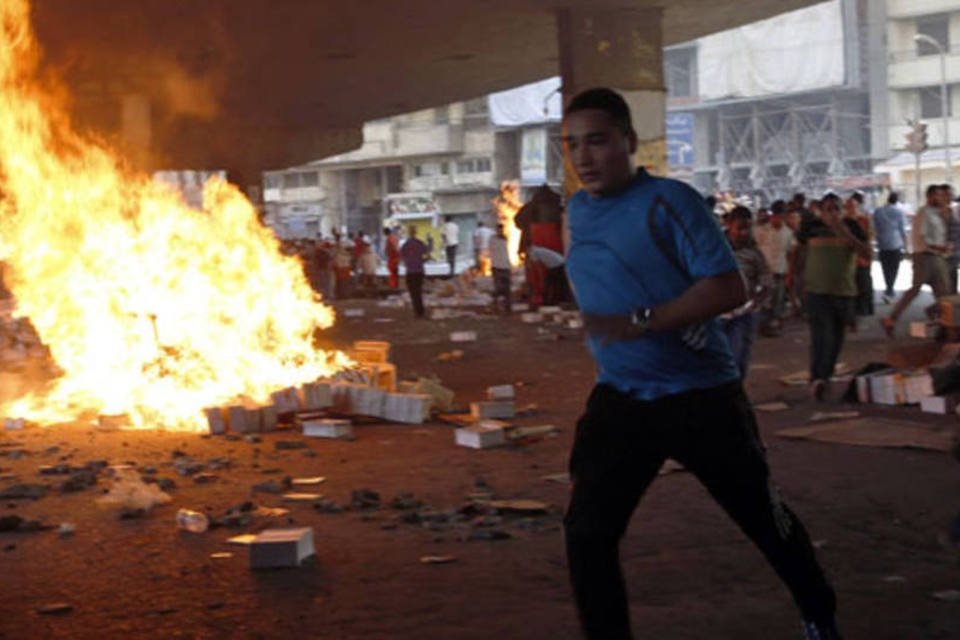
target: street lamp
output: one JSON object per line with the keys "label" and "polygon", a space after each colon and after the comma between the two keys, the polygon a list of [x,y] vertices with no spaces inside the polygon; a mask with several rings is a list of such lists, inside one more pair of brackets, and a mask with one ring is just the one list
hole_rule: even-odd
{"label": "street lamp", "polygon": [[949,119],[947,86],[946,75],[946,51],[942,45],[934,38],[926,34],[916,34],[914,37],[915,42],[924,42],[934,47],[938,52],[940,59],[941,81],[941,106],[943,121],[946,183],[952,184],[952,164],[950,154]]}

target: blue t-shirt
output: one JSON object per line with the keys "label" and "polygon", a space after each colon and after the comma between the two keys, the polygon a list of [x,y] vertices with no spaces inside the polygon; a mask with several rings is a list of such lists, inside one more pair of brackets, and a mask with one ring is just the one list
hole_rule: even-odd
{"label": "blue t-shirt", "polygon": [[[738,270],[735,258],[722,232],[696,191],[677,180],[652,177],[641,168],[632,184],[622,192],[609,197],[592,197],[582,190],[573,195],[567,207],[571,240],[566,270],[583,314],[611,315],[628,314],[639,308],[651,308],[676,298],[699,279]],[[600,340],[588,336],[588,344],[599,368],[597,383],[606,383],[643,401],[694,389],[710,388],[740,377],[728,343],[716,319],[706,322],[707,339],[705,348],[696,351],[682,344],[680,331],[655,332],[638,339],[601,345]]]}

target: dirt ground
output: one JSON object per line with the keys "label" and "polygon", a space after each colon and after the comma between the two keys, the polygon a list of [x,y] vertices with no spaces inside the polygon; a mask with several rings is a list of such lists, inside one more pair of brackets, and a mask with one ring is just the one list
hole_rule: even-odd
{"label": "dirt ground", "polygon": [[[543,331],[514,317],[414,321],[406,309],[380,309],[372,300],[338,304],[367,309],[364,319],[341,319],[325,338],[341,347],[358,338],[389,340],[402,378],[436,373],[464,406],[493,384],[519,383],[518,405],[536,404],[539,410],[517,422],[559,426],[558,436],[518,446],[479,451],[454,446],[452,426],[440,423],[412,426],[373,424],[357,426],[355,442],[306,439],[291,431],[265,434],[259,443],[172,433],[107,431],[81,425],[0,433],[0,472],[19,476],[19,482],[56,482],[59,478],[36,475],[39,465],[96,460],[157,467],[159,476],[175,479],[172,502],[141,518],[124,520],[94,501],[111,482],[101,473],[98,487],[62,495],[55,491],[41,499],[0,502],[0,514],[76,525],[75,534],[61,538],[56,530],[0,534],[0,638],[211,638],[558,639],[579,637],[566,574],[560,519],[569,487],[544,477],[564,472],[575,421],[592,384],[593,368],[580,337],[573,331]],[[960,465],[946,453],[904,449],[883,449],[782,439],[776,430],[805,424],[812,412],[826,409],[807,398],[805,388],[781,386],[777,377],[806,367],[806,327],[793,323],[782,338],[758,340],[747,390],[754,401],[786,400],[791,409],[758,415],[774,473],[786,500],[805,522],[840,598],[840,622],[847,638],[880,640],[960,638],[960,602],[934,598],[933,593],[960,589],[960,555],[945,541],[948,522],[960,508]],[[799,638],[798,616],[788,594],[754,548],[688,473],[662,475],[639,507],[621,549],[637,638]],[[180,506],[219,514],[244,500],[290,508],[290,515],[270,523],[310,526],[315,530],[317,557],[298,569],[250,571],[245,548],[224,544],[228,537],[265,524],[193,534],[177,531],[173,516]],[[436,510],[460,508],[480,478],[501,498],[533,498],[554,505],[550,515],[506,520],[494,528],[512,536],[502,540],[464,540],[471,527],[409,524],[388,503],[397,493],[410,492]],[[341,506],[349,503],[352,490],[367,488],[382,494],[381,510],[320,513],[307,504],[283,503],[279,495],[251,492],[251,485],[284,476],[326,476],[318,491]],[[882,358],[888,347],[871,320],[847,344],[842,359],[853,367]],[[202,461],[228,455],[233,465],[204,485],[177,474],[171,465],[174,449]],[[895,417],[936,426],[952,425],[957,418],[922,415],[917,408],[854,407],[827,402],[826,410],[856,409],[869,416]],[[477,330],[479,341],[453,345],[447,339],[452,330]],[[308,449],[276,450],[276,441],[304,440]],[[71,610],[54,616],[37,610],[52,603],[68,604]],[[465,352],[460,361],[438,361],[437,355],[457,347]],[[453,555],[452,564],[421,564],[425,555]]]}

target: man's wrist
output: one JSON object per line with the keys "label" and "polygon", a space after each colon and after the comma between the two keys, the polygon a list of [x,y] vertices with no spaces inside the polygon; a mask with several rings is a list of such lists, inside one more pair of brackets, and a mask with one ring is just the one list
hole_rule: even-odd
{"label": "man's wrist", "polygon": [[640,307],[634,310],[630,315],[631,332],[634,336],[639,337],[644,335],[651,331],[649,325],[653,315],[653,308]]}

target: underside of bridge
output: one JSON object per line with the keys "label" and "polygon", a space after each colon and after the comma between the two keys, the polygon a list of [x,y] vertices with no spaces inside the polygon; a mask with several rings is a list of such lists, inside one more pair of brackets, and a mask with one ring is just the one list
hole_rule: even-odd
{"label": "underside of bridge", "polygon": [[[616,52],[649,45],[648,36],[629,42],[631,32],[658,33],[666,46],[808,5],[811,0],[618,0],[460,0],[445,2],[418,0],[357,0],[351,3],[322,0],[132,0],[34,0],[33,16],[47,71],[61,78],[70,93],[75,124],[113,142],[142,168],[228,168],[252,177],[260,169],[287,166],[359,147],[363,121],[474,97],[558,74],[570,34],[557,26],[573,16],[582,36],[589,38],[593,17],[624,11],[624,43],[595,42],[600,63],[610,48],[610,65],[622,66],[638,59],[660,60],[659,54],[622,57]],[[657,18],[660,25],[630,24],[630,20],[644,20]],[[659,68],[647,78],[662,78]]]}

